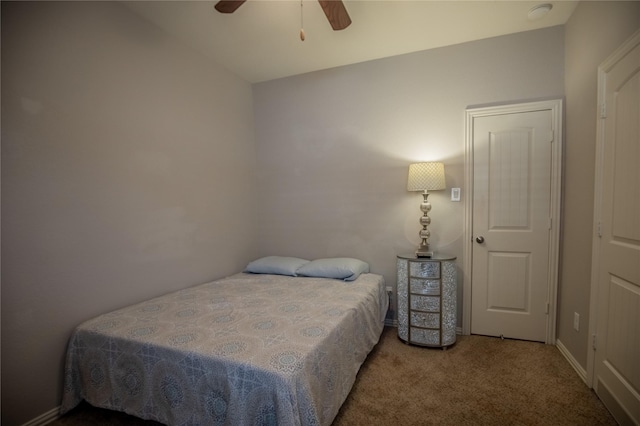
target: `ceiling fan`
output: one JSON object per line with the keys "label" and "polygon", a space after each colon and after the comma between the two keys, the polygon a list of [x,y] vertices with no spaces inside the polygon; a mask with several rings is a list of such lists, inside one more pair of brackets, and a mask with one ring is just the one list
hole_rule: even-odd
{"label": "ceiling fan", "polygon": [[[351,20],[345,7],[342,0],[318,0],[329,22],[334,30],[341,30],[346,28],[351,24]],[[240,7],[246,0],[219,0],[214,7],[219,13],[232,13]]]}

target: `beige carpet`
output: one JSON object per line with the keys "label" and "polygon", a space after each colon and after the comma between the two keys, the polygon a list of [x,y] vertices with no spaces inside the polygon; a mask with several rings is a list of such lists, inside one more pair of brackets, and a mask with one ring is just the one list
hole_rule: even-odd
{"label": "beige carpet", "polygon": [[333,425],[370,425],[374,424],[399,425],[616,425],[615,421],[597,397],[582,381],[556,347],[537,343],[478,336],[459,336],[456,344],[447,350],[421,348],[404,344],[397,337],[396,328],[386,328],[381,340],[362,367],[353,389]]}
{"label": "beige carpet", "polygon": [[[478,336],[458,336],[458,342],[447,350],[421,348],[404,344],[397,338],[396,329],[386,327],[380,341],[362,367],[352,390],[332,426],[362,425],[616,425],[615,421],[593,392],[589,390],[555,347],[543,344]],[[53,423],[54,426],[105,425],[151,426],[158,423],[140,420],[123,414],[94,408],[85,404]]]}

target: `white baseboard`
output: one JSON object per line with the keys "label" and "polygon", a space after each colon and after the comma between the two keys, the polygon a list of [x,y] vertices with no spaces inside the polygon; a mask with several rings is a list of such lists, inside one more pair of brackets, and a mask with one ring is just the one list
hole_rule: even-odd
{"label": "white baseboard", "polygon": [[60,406],[52,409],[33,419],[28,422],[23,424],[22,426],[43,426],[48,424],[60,418]]}
{"label": "white baseboard", "polygon": [[587,384],[587,374],[586,370],[582,367],[568,350],[562,343],[559,339],[556,339],[556,346],[561,353],[567,360],[577,373],[580,378],[582,379],[585,384]]}

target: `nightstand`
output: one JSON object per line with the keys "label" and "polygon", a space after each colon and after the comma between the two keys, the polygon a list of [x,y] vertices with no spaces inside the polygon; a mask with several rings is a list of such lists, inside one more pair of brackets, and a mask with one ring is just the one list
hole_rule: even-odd
{"label": "nightstand", "polygon": [[401,255],[397,256],[397,285],[398,335],[401,340],[407,343],[423,346],[445,348],[455,343],[456,335],[457,310],[456,306],[457,286],[457,273],[455,257],[443,255],[436,253],[432,258],[418,258],[413,254]]}

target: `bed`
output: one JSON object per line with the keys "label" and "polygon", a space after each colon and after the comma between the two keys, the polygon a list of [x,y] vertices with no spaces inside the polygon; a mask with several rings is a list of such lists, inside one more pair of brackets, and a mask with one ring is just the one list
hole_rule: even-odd
{"label": "bed", "polygon": [[321,273],[300,276],[300,267],[287,268],[288,275],[271,268],[258,268],[261,273],[246,271],[229,277],[175,292],[94,318],[76,328],[68,344],[61,414],[67,412],[84,400],[94,406],[128,413],[141,418],[172,425],[330,425],[350,391],[359,368],[380,337],[388,304],[383,276],[368,273],[368,265],[350,276],[335,278],[320,267]]}

